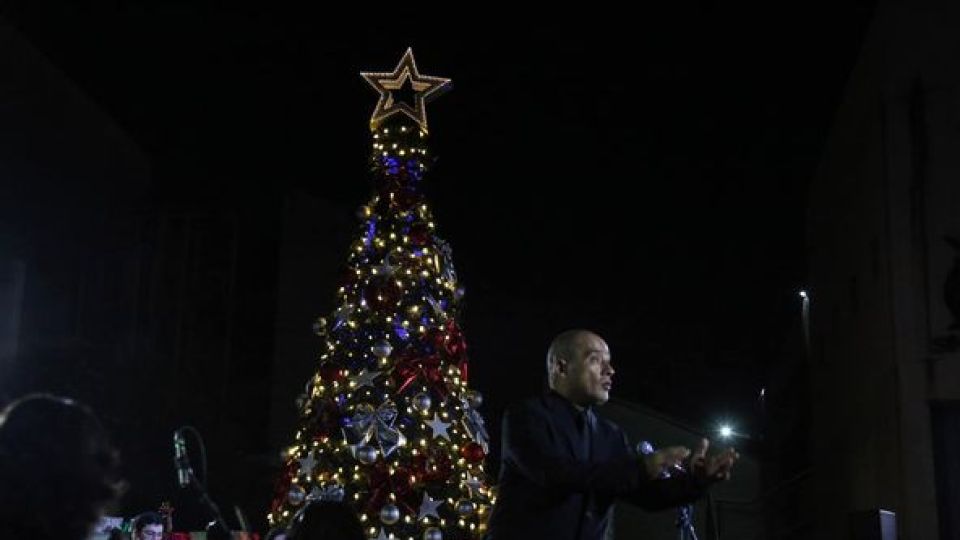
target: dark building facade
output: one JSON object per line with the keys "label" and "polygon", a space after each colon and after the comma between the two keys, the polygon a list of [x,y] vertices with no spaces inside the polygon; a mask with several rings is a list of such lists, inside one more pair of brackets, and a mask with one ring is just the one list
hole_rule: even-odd
{"label": "dark building facade", "polygon": [[958,249],[960,234],[960,75],[956,59],[960,53],[960,11],[954,3],[881,1],[851,79],[810,194],[808,228],[812,338],[810,356],[812,418],[811,443],[814,479],[801,504],[814,521],[809,538],[847,538],[859,512],[883,509],[896,512],[902,539],[959,538],[960,478],[955,457],[960,450],[960,350],[957,331],[960,312]]}

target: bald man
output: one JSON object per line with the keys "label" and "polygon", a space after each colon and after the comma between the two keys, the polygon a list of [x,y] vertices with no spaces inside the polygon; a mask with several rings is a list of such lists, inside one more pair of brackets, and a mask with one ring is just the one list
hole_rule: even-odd
{"label": "bald man", "polygon": [[[554,540],[598,540],[612,536],[611,517],[614,500],[621,499],[649,510],[659,510],[688,503],[702,496],[711,483],[728,478],[737,455],[732,449],[711,457],[706,456],[707,440],[693,454],[684,447],[669,447],[645,457],[636,452],[618,426],[595,415],[593,408],[608,401],[614,373],[608,345],[601,337],[587,330],[571,330],[558,335],[550,345],[547,356],[548,391],[538,398],[528,400],[507,411],[503,419],[501,465],[498,497],[490,522],[488,540],[547,538]],[[662,472],[683,462],[689,457],[688,474],[674,474],[664,479]]]}

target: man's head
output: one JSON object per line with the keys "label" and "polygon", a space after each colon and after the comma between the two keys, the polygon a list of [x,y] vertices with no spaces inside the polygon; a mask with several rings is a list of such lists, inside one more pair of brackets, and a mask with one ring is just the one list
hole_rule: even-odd
{"label": "man's head", "polygon": [[156,512],[149,511],[140,514],[133,520],[132,527],[132,540],[160,540],[163,536],[163,516]]}
{"label": "man's head", "polygon": [[555,337],[549,348],[547,356],[547,365],[548,383],[550,388],[575,404],[583,407],[602,404],[608,400],[614,372],[612,367],[609,349],[605,341],[597,335],[590,331],[578,329],[564,332]]}

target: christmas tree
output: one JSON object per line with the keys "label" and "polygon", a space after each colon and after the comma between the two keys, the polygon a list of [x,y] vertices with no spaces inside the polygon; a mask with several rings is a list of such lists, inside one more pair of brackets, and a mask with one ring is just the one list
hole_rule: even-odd
{"label": "christmas tree", "polygon": [[369,537],[412,539],[474,539],[482,536],[491,502],[483,467],[489,441],[478,409],[482,396],[469,388],[466,344],[457,320],[463,291],[458,283],[449,245],[440,238],[420,185],[431,161],[427,146],[426,104],[449,88],[451,80],[419,74],[411,49],[407,51],[393,72],[361,74],[381,95],[371,118],[373,197],[359,212],[361,221],[331,317],[318,319],[315,329],[323,341],[318,368],[301,399],[300,428],[292,445],[286,451],[287,461],[268,517],[272,525],[285,525],[308,500],[343,500],[355,509]]}

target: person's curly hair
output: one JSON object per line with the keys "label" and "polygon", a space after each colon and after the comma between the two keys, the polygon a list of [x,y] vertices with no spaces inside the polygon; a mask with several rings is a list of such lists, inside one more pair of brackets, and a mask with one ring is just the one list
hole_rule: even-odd
{"label": "person's curly hair", "polygon": [[108,503],[119,495],[122,484],[119,480],[119,458],[102,425],[88,408],[69,399],[45,394],[35,394],[16,400],[0,413],[0,529],[6,537],[14,538],[84,540]]}

